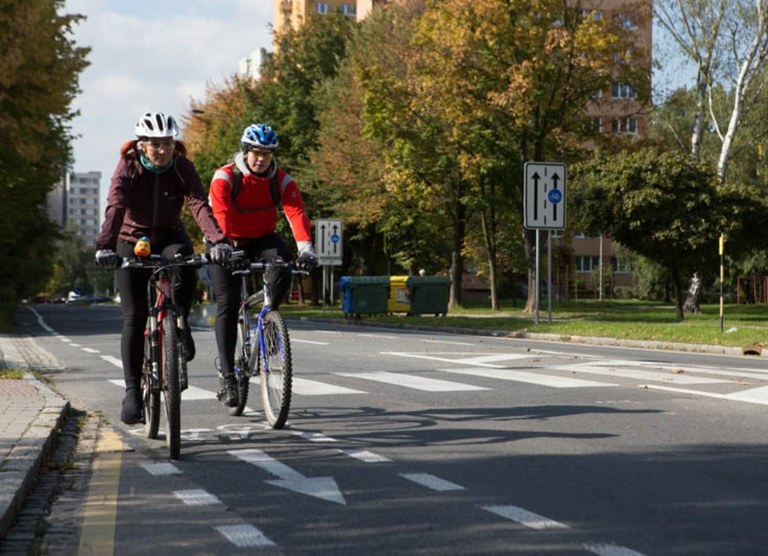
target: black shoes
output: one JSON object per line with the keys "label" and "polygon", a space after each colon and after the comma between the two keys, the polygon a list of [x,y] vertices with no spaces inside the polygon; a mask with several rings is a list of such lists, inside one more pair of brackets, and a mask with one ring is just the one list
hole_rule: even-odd
{"label": "black shoes", "polygon": [[183,329],[182,334],[182,339],[184,344],[186,360],[187,362],[191,362],[194,358],[196,354],[196,350],[193,338],[192,337],[191,330],[188,326]]}
{"label": "black shoes", "polygon": [[144,422],[142,412],[141,390],[134,388],[126,391],[122,406],[121,419],[124,424],[132,425]]}
{"label": "black shoes", "polygon": [[230,375],[224,376],[220,375],[220,388],[219,399],[224,401],[224,404],[228,407],[236,407],[239,402],[235,376],[231,373]]}

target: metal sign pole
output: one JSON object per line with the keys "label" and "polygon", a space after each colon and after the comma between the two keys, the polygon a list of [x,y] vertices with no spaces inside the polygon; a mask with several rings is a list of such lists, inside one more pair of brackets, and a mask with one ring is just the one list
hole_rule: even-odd
{"label": "metal sign pole", "polygon": [[540,289],[540,230],[536,228],[536,242],[535,273],[535,323],[539,325],[539,311]]}
{"label": "metal sign pole", "polygon": [[547,282],[548,304],[548,322],[551,323],[552,321],[552,234],[551,230],[548,230],[548,270],[547,268],[548,275]]}

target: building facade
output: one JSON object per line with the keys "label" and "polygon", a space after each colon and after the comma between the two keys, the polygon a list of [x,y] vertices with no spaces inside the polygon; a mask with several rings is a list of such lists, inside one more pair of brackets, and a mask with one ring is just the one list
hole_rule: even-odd
{"label": "building facade", "polygon": [[63,228],[68,228],[73,230],[83,239],[86,246],[94,247],[99,233],[100,203],[100,190],[101,172],[69,172],[55,189],[49,193],[47,201],[48,218]]}

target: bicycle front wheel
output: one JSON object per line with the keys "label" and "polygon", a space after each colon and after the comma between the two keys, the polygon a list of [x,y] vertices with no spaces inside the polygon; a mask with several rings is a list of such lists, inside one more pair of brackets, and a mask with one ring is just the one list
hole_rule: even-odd
{"label": "bicycle front wheel", "polygon": [[292,366],[290,342],[286,325],[280,313],[276,311],[270,311],[263,317],[263,342],[260,343],[259,366],[262,398],[266,419],[272,428],[279,429],[285,425],[290,408],[292,388]]}
{"label": "bicycle front wheel", "polygon": [[152,365],[149,335],[145,336],[143,371],[142,378],[142,400],[144,405],[145,429],[145,434],[148,439],[156,439],[159,431],[160,413],[160,407],[161,403],[159,386],[152,379]]}
{"label": "bicycle front wheel", "polygon": [[180,411],[181,399],[179,359],[180,355],[178,331],[174,314],[169,313],[164,317],[162,325],[162,353],[161,358],[163,374],[165,408],[166,414],[166,437],[170,459],[180,459]]}

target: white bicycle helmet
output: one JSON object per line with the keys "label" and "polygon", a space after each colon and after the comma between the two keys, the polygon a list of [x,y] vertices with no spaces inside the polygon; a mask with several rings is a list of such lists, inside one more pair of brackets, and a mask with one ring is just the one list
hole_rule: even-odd
{"label": "white bicycle helmet", "polygon": [[135,134],[139,137],[177,137],[179,134],[179,127],[174,118],[161,112],[147,112],[140,117],[135,126]]}

